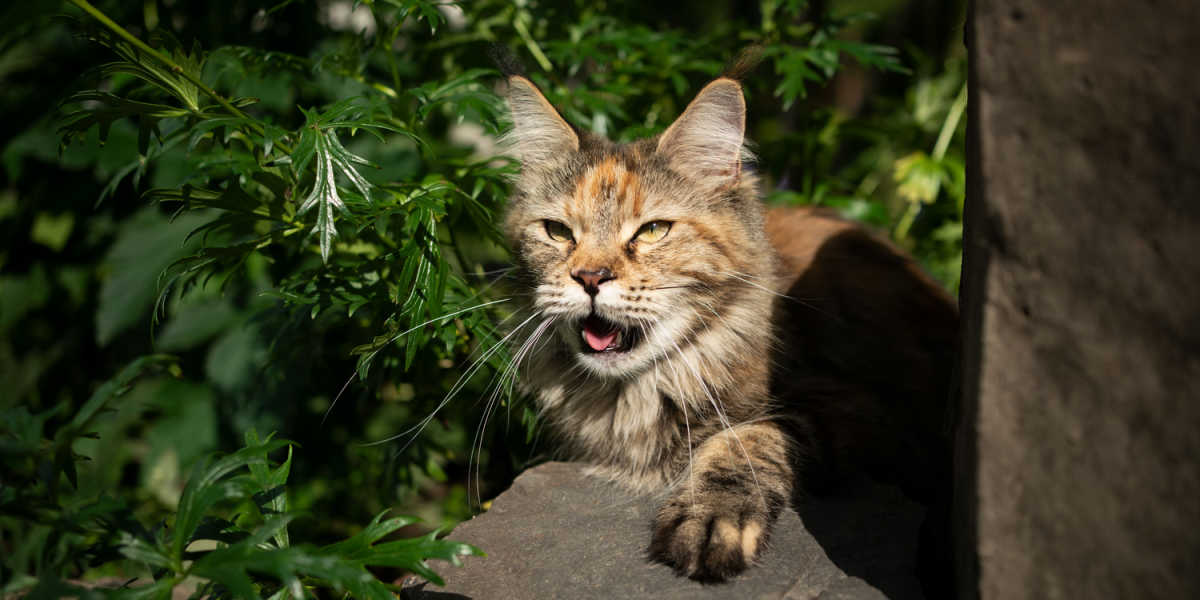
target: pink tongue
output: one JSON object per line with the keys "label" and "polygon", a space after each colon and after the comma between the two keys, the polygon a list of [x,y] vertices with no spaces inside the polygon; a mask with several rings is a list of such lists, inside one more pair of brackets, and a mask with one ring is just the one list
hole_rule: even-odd
{"label": "pink tongue", "polygon": [[595,351],[602,351],[609,347],[614,341],[618,334],[618,330],[614,328],[610,332],[600,333],[593,331],[590,326],[585,326],[584,331],[584,336],[589,346]]}

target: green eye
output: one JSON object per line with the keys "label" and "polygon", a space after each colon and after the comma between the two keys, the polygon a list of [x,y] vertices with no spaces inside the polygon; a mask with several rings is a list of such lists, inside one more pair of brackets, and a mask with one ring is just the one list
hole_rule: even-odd
{"label": "green eye", "polygon": [[547,234],[553,241],[562,242],[573,241],[573,235],[571,229],[566,225],[560,222],[551,220],[544,220],[544,226]]}
{"label": "green eye", "polygon": [[660,221],[648,222],[640,227],[634,237],[635,240],[649,243],[656,242],[664,238],[670,230],[672,223],[669,221]]}

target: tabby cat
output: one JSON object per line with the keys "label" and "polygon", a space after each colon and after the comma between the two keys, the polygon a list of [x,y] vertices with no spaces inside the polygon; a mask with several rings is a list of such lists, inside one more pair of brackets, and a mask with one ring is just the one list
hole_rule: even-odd
{"label": "tabby cat", "polygon": [[529,333],[518,354],[524,383],[567,448],[597,472],[629,488],[664,495],[649,544],[650,556],[697,580],[722,580],[743,571],[763,550],[773,524],[803,482],[818,483],[845,462],[897,476],[918,493],[927,492],[944,470],[943,403],[958,319],[953,301],[898,250],[853,224],[812,209],[764,210],[744,146],[745,106],[740,82],[724,77],[709,83],[664,134],[622,145],[571,127],[527,78],[511,76],[507,95],[514,125],[509,137],[522,164],[504,224],[534,316],[522,323]]}

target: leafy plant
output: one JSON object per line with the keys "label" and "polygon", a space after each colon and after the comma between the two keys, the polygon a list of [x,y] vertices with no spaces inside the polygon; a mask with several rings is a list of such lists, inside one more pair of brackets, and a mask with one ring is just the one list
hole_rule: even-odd
{"label": "leafy plant", "polygon": [[[50,438],[36,438],[51,414],[31,415],[21,407],[8,411],[0,435],[5,464],[17,467],[0,491],[0,527],[17,542],[16,559],[39,563],[40,578],[34,581],[21,571],[4,586],[4,595],[28,589],[28,598],[87,597],[170,598],[176,586],[192,586],[198,596],[305,598],[318,587],[360,598],[389,599],[392,587],[377,580],[367,567],[388,567],[416,573],[441,585],[442,579],[424,562],[432,557],[458,564],[460,556],[481,553],[468,545],[437,539],[435,532],[422,537],[381,542],[388,535],[414,522],[414,518],[376,516],[364,529],[346,540],[320,547],[292,544],[288,526],[299,515],[290,512],[285,488],[292,463],[292,443],[282,440],[260,439],[253,430],[247,432],[243,449],[198,465],[181,494],[172,524],[145,528],[124,500],[106,495],[65,503],[60,485],[78,486],[76,462],[87,458],[72,452],[73,443],[88,434],[94,419],[146,372],[175,365],[167,356],[147,356],[133,362],[114,379],[102,385],[70,422],[56,429]],[[61,579],[72,562],[84,560],[93,568],[122,559],[128,580],[111,588]],[[287,459],[273,464],[268,455],[287,446]]]}
{"label": "leafy plant", "polygon": [[[89,594],[96,578],[128,586],[103,594],[152,596],[198,576],[197,595],[372,594],[396,567],[422,573],[419,561],[460,551],[404,520],[379,517],[397,505],[437,527],[452,526],[544,452],[535,415],[514,391],[507,341],[519,340],[523,323],[505,284],[512,271],[495,224],[517,166],[495,143],[507,120],[485,46],[501,43],[529,63],[529,74],[573,123],[623,141],[661,132],[705,82],[749,44],[759,47],[763,67],[745,74],[750,126],[769,202],[825,205],[876,226],[909,249],[953,291],[961,255],[962,147],[965,68],[961,50],[915,49],[881,37],[906,10],[898,0],[716,2],[694,11],[627,1],[480,0],[461,4],[429,0],[179,3],[71,0],[61,3],[18,3],[0,10],[8,27],[0,36],[0,104],[5,110],[0,216],[0,382],[4,383],[0,536],[7,590]],[[270,462],[282,443],[245,437],[248,431],[279,431],[299,441],[282,464]],[[350,573],[383,577],[351,588]],[[216,450],[239,447],[225,458],[204,462]],[[422,536],[410,542],[379,537],[397,533]],[[218,501],[188,508],[214,492]]]}

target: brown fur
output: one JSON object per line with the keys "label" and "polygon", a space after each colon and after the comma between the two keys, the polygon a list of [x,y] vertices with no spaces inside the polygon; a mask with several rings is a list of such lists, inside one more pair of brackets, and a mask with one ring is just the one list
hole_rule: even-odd
{"label": "brown fur", "polygon": [[[913,489],[927,488],[940,460],[942,406],[956,321],[953,302],[900,251],[855,225],[809,208],[763,212],[755,176],[741,169],[745,109],[739,84],[726,78],[710,83],[662,137],[623,145],[578,132],[564,122],[528,81],[515,76],[510,83],[514,146],[524,165],[504,224],[529,293],[530,315],[516,328],[526,336],[516,355],[524,384],[573,455],[594,465],[594,471],[635,490],[666,493],[651,536],[650,554],[692,578],[721,580],[742,571],[761,553],[773,523],[803,478],[810,479],[841,463],[859,464],[918,480]],[[621,327],[621,339],[637,340],[625,351],[587,352],[581,337],[587,318],[602,318]],[[655,242],[637,237],[641,226],[658,221],[671,223],[667,234]],[[569,241],[547,234],[547,219],[571,231]]]}

